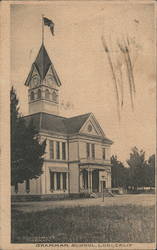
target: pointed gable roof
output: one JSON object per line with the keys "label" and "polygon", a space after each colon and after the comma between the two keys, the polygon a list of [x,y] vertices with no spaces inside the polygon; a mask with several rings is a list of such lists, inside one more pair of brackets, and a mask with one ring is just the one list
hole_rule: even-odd
{"label": "pointed gable roof", "polygon": [[34,68],[36,68],[41,78],[41,80],[44,80],[45,77],[50,67],[51,67],[52,73],[55,80],[58,86],[61,86],[61,82],[53,65],[48,54],[44,45],[45,44],[42,44],[39,51],[37,56],[33,64],[32,65],[31,70],[26,80],[25,85],[28,86],[29,86],[29,82],[32,76],[32,75]]}
{"label": "pointed gable roof", "polygon": [[64,121],[67,131],[68,134],[78,133],[83,125],[90,115],[92,113],[87,113],[85,114],[76,116],[68,118]]}

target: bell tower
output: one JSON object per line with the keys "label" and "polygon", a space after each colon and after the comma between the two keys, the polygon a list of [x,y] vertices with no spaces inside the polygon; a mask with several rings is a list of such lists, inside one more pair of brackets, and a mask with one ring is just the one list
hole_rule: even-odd
{"label": "bell tower", "polygon": [[44,112],[58,115],[59,113],[59,88],[61,84],[60,80],[52,63],[50,59],[43,43],[42,44],[36,58],[36,59],[32,65],[30,72],[25,83],[25,85],[29,87],[28,91],[29,109],[29,114],[33,114],[39,112]]}

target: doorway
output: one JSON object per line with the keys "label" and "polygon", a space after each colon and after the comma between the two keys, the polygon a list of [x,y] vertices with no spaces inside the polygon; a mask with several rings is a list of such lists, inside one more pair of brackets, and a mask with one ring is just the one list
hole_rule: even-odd
{"label": "doorway", "polygon": [[99,192],[99,170],[93,170],[92,173],[92,192],[97,193],[95,192]]}

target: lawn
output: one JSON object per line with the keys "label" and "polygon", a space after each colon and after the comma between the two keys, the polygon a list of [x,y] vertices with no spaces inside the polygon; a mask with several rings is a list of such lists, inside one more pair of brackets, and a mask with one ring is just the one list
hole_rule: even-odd
{"label": "lawn", "polygon": [[94,206],[84,207],[76,206],[78,207],[54,208],[42,211],[28,212],[19,211],[14,208],[12,211],[12,243],[23,243],[52,242],[56,243],[58,242],[62,243],[64,242],[68,243],[73,242],[90,242],[94,243],[101,242],[99,243],[114,242],[125,242],[148,243],[155,242],[155,210],[154,206],[146,206],[126,205],[124,206]]}

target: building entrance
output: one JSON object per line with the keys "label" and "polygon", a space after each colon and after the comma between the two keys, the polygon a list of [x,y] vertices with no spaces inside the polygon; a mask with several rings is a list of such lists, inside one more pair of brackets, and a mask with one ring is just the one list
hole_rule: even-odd
{"label": "building entrance", "polygon": [[99,170],[93,170],[92,173],[92,190],[95,194],[95,192],[99,192]]}

